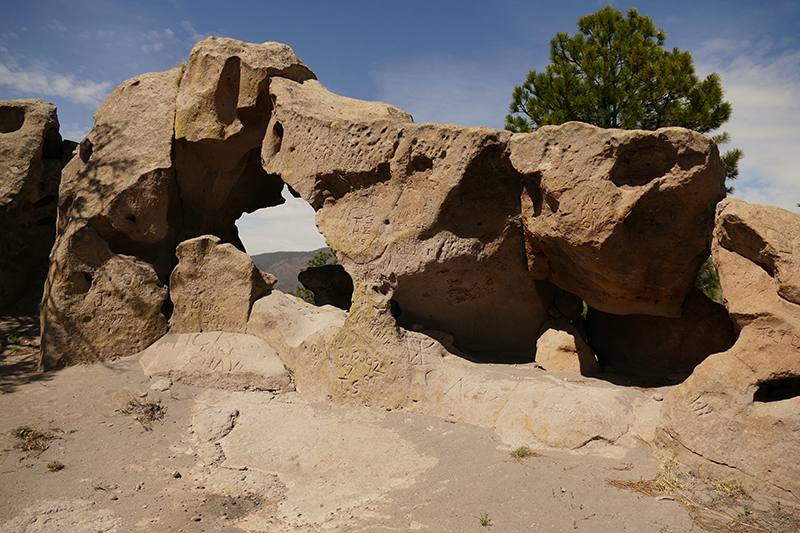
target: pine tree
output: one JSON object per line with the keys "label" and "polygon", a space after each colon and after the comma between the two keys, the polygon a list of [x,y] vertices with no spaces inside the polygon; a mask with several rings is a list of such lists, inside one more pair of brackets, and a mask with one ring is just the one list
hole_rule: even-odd
{"label": "pine tree", "polygon": [[[652,130],[669,126],[678,126],[704,133],[717,129],[731,117],[732,107],[725,101],[719,75],[713,72],[701,82],[695,72],[692,55],[675,47],[670,51],[663,48],[667,35],[663,29],[657,29],[652,19],[631,8],[626,15],[610,6],[606,6],[596,13],[578,20],[578,33],[573,36],[561,31],[550,41],[550,63],[543,72],[530,71],[524,84],[515,87],[509,114],[506,118],[506,130],[520,132],[530,132],[543,125],[580,121],[606,128],[641,129]],[[723,155],[729,181],[738,177],[738,161],[743,155],[742,150],[734,149]],[[728,142],[727,132],[714,137],[718,143]]]}

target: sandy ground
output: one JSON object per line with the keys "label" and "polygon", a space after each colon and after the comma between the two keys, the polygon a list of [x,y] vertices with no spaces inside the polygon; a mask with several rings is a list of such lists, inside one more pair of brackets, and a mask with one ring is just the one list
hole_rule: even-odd
{"label": "sandy ground", "polygon": [[[44,373],[35,372],[35,347],[35,325],[5,324],[20,332],[20,344],[2,346],[0,365],[0,527],[1,533],[68,531],[85,532],[170,531],[315,532],[319,531],[366,532],[411,531],[448,532],[609,531],[654,532],[701,531],[684,508],[667,495],[652,497],[610,486],[606,480],[645,480],[654,478],[662,467],[644,444],[620,460],[548,450],[517,460],[492,430],[413,413],[366,408],[344,409],[306,402],[298,393],[235,392],[193,387],[143,375],[138,356]],[[24,451],[14,447],[13,429],[26,425],[53,433],[44,451]],[[65,466],[53,472],[54,460]],[[164,417],[151,421],[143,413]]]}

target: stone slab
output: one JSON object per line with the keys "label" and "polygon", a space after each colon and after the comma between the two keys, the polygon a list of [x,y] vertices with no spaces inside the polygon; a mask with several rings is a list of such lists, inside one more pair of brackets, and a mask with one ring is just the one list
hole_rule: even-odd
{"label": "stone slab", "polygon": [[263,340],[251,335],[226,332],[205,332],[201,333],[169,333],[142,352],[141,366],[148,376],[164,376],[189,385],[234,390],[252,390],[285,391],[294,389],[293,380],[273,348]]}

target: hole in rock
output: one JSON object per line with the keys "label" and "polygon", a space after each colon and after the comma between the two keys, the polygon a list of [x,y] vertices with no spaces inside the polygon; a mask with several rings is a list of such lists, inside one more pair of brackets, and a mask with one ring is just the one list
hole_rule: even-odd
{"label": "hole in rock", "polygon": [[754,394],[754,401],[759,402],[773,402],[791,399],[800,396],[800,376],[789,376],[765,381],[760,383],[758,388]]}
{"label": "hole in rock", "polygon": [[275,276],[279,280],[274,288],[282,292],[303,296],[313,303],[313,293],[304,288],[298,279],[298,275],[302,270],[314,265],[319,266],[331,262],[334,258],[332,254],[328,257],[320,254],[330,252],[323,237],[317,229],[314,209],[287,185],[281,193],[286,203],[273,207],[263,208],[241,216],[236,223],[240,238],[249,254],[258,268]]}
{"label": "hole in rock", "polygon": [[12,106],[0,106],[0,133],[10,133],[18,130],[23,126],[25,114],[24,108]]}

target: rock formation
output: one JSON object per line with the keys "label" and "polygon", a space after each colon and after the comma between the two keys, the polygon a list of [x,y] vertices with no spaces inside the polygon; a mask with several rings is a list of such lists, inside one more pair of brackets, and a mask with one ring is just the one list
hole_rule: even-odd
{"label": "rock formation", "polygon": [[707,257],[715,205],[724,195],[724,170],[715,145],[709,138],[681,128],[665,128],[653,132],[608,130],[580,123],[568,123],[561,126],[545,126],[530,134],[515,135],[510,142],[511,161],[516,169],[525,176],[522,209],[530,272],[536,279],[547,277],[558,286],[579,296],[590,306],[602,311],[621,315],[638,314],[678,317],[685,297],[693,285],[698,270]]}
{"label": "rock formation", "polygon": [[33,312],[41,297],[47,269],[47,259],[54,242],[57,197],[61,171],[76,144],[61,139],[55,105],[39,100],[27,99],[0,102],[0,229],[0,313],[7,312],[19,302],[26,313]]}
{"label": "rock formation", "polygon": [[547,371],[568,372],[589,375],[599,372],[600,366],[592,349],[581,336],[577,329],[565,319],[554,319],[546,322],[539,337],[536,347],[536,362]]}
{"label": "rock formation", "polygon": [[248,255],[229,244],[222,244],[220,238],[213,236],[201,236],[181,243],[175,251],[179,261],[170,277],[170,298],[174,307],[169,323],[170,330],[177,333],[212,331],[223,331],[237,333],[245,332],[253,302],[267,294],[276,283],[276,278],[270,274],[262,272],[255,266]]}
{"label": "rock formation", "polygon": [[300,272],[297,277],[299,282],[307,289],[314,293],[314,302],[316,306],[331,305],[347,311],[351,307],[353,288],[353,281],[341,265],[336,264],[317,267],[310,267]]}
{"label": "rock formation", "polygon": [[800,497],[800,466],[796,460],[800,435],[800,306],[794,290],[800,283],[800,275],[791,257],[799,251],[800,216],[779,208],[748,204],[740,200],[722,201],[718,209],[714,233],[713,254],[720,278],[725,304],[739,333],[738,339],[730,350],[710,356],[694,370],[691,376],[665,398],[664,413],[667,424],[660,443],[678,456],[678,460],[698,470],[718,477],[743,479],[752,484],[765,484],[789,497]]}
{"label": "rock formation", "polygon": [[[358,101],[329,93],[287,46],[274,43],[253,45],[211,37],[194,47],[187,70],[144,75],[122,84],[97,111],[95,127],[64,172],[59,199],[58,238],[53,249],[42,314],[42,366],[49,367],[137,353],[171,328],[190,334],[214,328],[258,336],[276,350],[306,397],[335,403],[413,409],[496,428],[506,441],[534,439],[549,445],[576,449],[652,438],[659,403],[637,391],[634,398],[609,384],[583,378],[575,387],[548,373],[549,384],[519,376],[540,366],[587,373],[596,369],[590,347],[584,344],[583,302],[592,307],[589,326],[619,330],[628,342],[597,341],[627,371],[649,359],[687,373],[701,360],[693,375],[666,397],[661,446],[691,451],[797,495],[797,466],[779,463],[797,442],[798,361],[794,350],[800,291],[792,254],[797,243],[774,229],[798,225],[790,216],[727,201],[717,217],[714,246],[727,306],[740,337],[728,351],[733,334],[726,313],[689,294],[699,267],[708,256],[715,206],[724,194],[724,170],[715,144],[705,136],[678,128],[644,131],[605,130],[580,123],[544,127],[530,134],[435,124],[414,124],[407,112],[383,103]],[[282,203],[281,190],[287,184],[316,210],[316,223],[353,285],[349,310],[313,306],[277,291],[244,256],[234,221],[243,213]],[[729,339],[706,345],[698,313],[715,316],[707,328],[724,330]],[[227,321],[191,311],[231,303]],[[663,335],[644,339],[630,331],[638,327],[664,327]],[[566,348],[562,339],[545,349],[549,337],[565,331],[573,342]],[[571,367],[560,367],[548,355],[569,353]],[[634,404],[648,413],[647,424],[632,414]],[[756,460],[769,441],[779,444]],[[503,364],[521,363],[512,376]]]}

